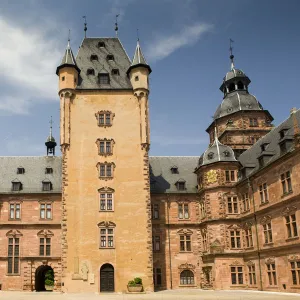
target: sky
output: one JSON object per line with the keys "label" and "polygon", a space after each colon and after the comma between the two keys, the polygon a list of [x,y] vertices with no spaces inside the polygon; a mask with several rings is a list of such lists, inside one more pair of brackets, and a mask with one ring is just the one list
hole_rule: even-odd
{"label": "sky", "polygon": [[[235,67],[244,71],[251,80],[249,90],[273,116],[275,125],[279,124],[289,116],[290,109],[294,107],[300,108],[300,95],[295,87],[299,86],[300,50],[300,40],[299,36],[300,20],[299,16],[300,0],[167,0],[122,0],[0,0],[0,137],[1,141],[0,156],[46,155],[45,141],[49,133],[49,119],[53,117],[53,133],[59,144],[59,110],[58,83],[55,71],[65,51],[69,29],[71,30],[71,46],[75,55],[84,35],[83,15],[87,17],[87,37],[114,37],[115,14],[119,14],[119,37],[129,56],[133,56],[136,44],[138,27],[141,47],[152,70],[150,77],[150,121],[151,141],[150,156],[200,156],[208,146],[209,141],[206,129],[212,121],[212,116],[224,97],[219,89],[226,72],[230,70],[229,49],[229,38],[233,40],[233,52],[235,56]],[[59,156],[59,145],[57,151]]]}

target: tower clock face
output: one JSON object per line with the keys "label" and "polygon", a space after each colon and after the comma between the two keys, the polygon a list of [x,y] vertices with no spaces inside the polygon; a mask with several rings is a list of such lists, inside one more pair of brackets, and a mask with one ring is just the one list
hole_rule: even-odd
{"label": "tower clock face", "polygon": [[208,184],[209,183],[213,183],[217,182],[217,171],[215,170],[211,170],[206,173],[207,177]]}

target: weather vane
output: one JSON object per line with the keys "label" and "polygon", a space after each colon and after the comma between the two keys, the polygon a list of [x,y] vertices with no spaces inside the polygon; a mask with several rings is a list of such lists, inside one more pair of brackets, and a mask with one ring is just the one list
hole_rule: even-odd
{"label": "weather vane", "polygon": [[86,16],[83,16],[83,18],[85,21],[84,25],[85,39],[86,37],[87,25]]}
{"label": "weather vane", "polygon": [[139,29],[137,29],[137,41],[139,41]]}
{"label": "weather vane", "polygon": [[115,28],[116,36],[118,36],[118,20],[119,14],[117,14],[116,17]]}
{"label": "weather vane", "polygon": [[233,50],[232,43],[234,42],[230,37],[230,48],[229,48],[231,56],[233,55],[232,50]]}

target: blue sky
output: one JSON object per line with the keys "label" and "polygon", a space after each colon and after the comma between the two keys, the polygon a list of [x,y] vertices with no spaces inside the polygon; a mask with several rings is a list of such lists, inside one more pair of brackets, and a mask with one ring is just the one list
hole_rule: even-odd
{"label": "blue sky", "polygon": [[55,137],[59,142],[59,100],[57,96],[57,80],[55,70],[64,52],[67,42],[68,30],[71,29],[71,45],[75,54],[83,37],[83,15],[87,16],[88,27],[87,36],[94,37],[106,37],[115,36],[114,30],[115,14],[119,14],[119,36],[128,54],[132,58],[136,43],[136,29],[138,28],[143,51],[153,71],[151,77],[150,109],[151,125],[151,155],[200,155],[208,146],[208,136],[205,130],[212,121],[212,116],[222,100],[222,94],[219,90],[222,79],[230,67],[229,54],[229,37],[234,40],[235,65],[246,73],[252,81],[249,90],[275,118],[274,124],[278,124],[287,118],[292,107],[300,108],[300,96],[296,88],[299,84],[300,29],[300,0],[281,1],[273,0],[218,0],[97,0],[93,1],[61,0],[44,1],[40,0],[0,0],[0,77],[0,136],[2,143],[0,155],[46,155],[44,143],[49,131],[49,117],[53,116]]}

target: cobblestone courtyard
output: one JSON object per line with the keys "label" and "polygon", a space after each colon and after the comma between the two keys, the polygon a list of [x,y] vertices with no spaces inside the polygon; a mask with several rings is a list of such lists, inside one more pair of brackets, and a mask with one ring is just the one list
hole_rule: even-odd
{"label": "cobblestone courtyard", "polygon": [[141,299],[150,300],[154,299],[163,300],[209,300],[213,299],[222,300],[252,300],[256,299],[261,300],[266,300],[270,299],[275,300],[282,300],[287,299],[291,300],[295,299],[300,300],[300,294],[275,293],[269,292],[241,291],[214,291],[192,290],[178,290],[174,291],[168,291],[146,294],[136,294],[132,295],[124,294],[93,294],[89,293],[75,294],[49,293],[25,292],[0,292],[0,300],[30,300],[35,299],[44,300],[81,300],[86,299],[91,300],[95,299],[122,300],[136,300]]}

